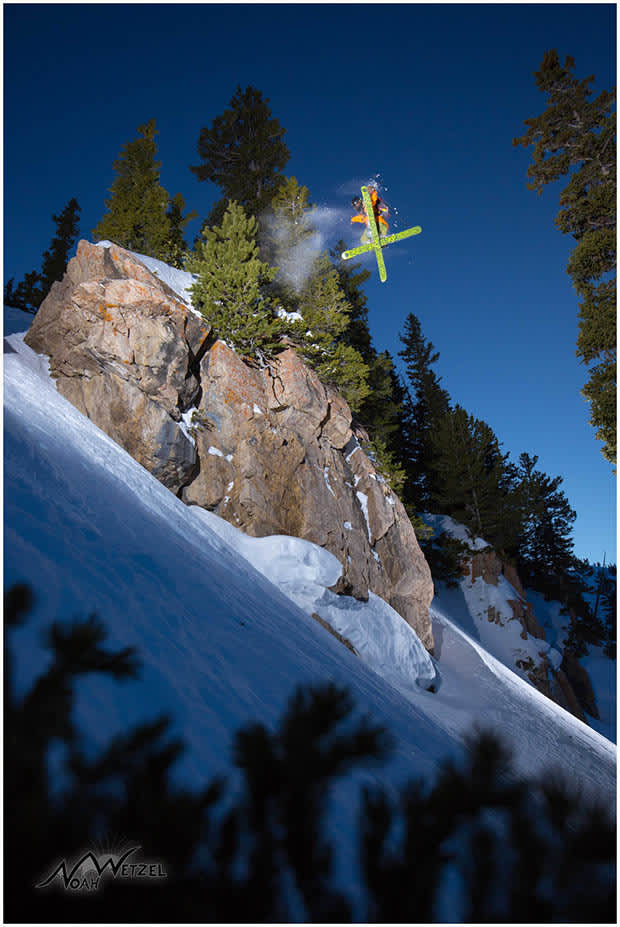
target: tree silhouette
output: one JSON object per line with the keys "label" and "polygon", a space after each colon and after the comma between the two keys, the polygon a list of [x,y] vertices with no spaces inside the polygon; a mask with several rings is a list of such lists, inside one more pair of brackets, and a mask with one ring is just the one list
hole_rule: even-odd
{"label": "tree silhouette", "polygon": [[[241,779],[233,790],[218,778],[195,792],[172,783],[171,773],[184,745],[170,735],[170,720],[161,716],[120,734],[96,754],[72,718],[77,684],[82,677],[97,672],[121,682],[136,678],[141,668],[132,648],[108,649],[103,625],[94,615],[84,621],[52,622],[43,637],[52,658],[24,694],[17,695],[10,641],[5,641],[5,919],[10,922],[205,923],[352,922],[433,922],[447,909],[464,922],[612,922],[615,911],[615,831],[608,810],[586,801],[555,776],[528,782],[514,775],[509,753],[491,733],[471,736],[464,762],[444,762],[433,785],[413,780],[396,790],[382,786],[361,792],[359,833],[342,834],[337,846],[328,836],[329,803],[336,780],[389,758],[392,738],[384,728],[357,713],[349,692],[331,683],[296,688],[277,724],[248,723],[233,738],[233,760]],[[70,868],[90,851],[91,875],[98,857],[128,858],[139,850],[144,859],[159,860],[166,877],[147,879],[104,876],[93,892],[67,888],[54,869],[63,858]],[[9,636],[25,622],[34,600],[28,587],[16,586],[5,594],[5,630]],[[359,862],[359,884],[341,884],[335,862],[339,852]]]}

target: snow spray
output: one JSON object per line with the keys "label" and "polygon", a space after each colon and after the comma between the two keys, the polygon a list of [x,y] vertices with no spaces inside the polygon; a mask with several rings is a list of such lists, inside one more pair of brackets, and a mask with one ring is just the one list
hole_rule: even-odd
{"label": "snow spray", "polygon": [[329,246],[342,236],[342,230],[350,217],[349,210],[324,206],[316,206],[299,218],[275,216],[271,214],[262,215],[260,224],[262,233],[277,249],[278,278],[293,288],[296,293],[300,293],[311,274],[318,258]]}

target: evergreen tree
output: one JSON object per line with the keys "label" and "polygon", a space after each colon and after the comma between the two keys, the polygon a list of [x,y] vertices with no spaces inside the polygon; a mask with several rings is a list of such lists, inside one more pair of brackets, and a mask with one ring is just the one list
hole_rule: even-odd
{"label": "evergreen tree", "polygon": [[332,258],[338,274],[338,282],[345,295],[350,307],[349,318],[349,323],[346,330],[343,334],[343,339],[361,353],[367,363],[371,364],[376,356],[373,346],[369,327],[367,298],[363,290],[363,284],[372,276],[368,270],[363,269],[361,264],[357,262],[343,261],[341,255],[347,246],[341,239],[330,252]]}
{"label": "evergreen tree", "polygon": [[25,275],[24,279],[14,288],[14,277],[9,280],[5,286],[4,298],[6,304],[32,312],[37,310],[49,292],[53,283],[61,280],[64,275],[70,254],[79,236],[79,221],[80,207],[76,199],[72,198],[60,214],[51,216],[56,225],[56,233],[51,242],[49,248],[43,253],[41,272],[33,271]]}
{"label": "evergreen tree", "polygon": [[520,529],[521,501],[513,482],[513,471],[508,462],[508,454],[502,454],[499,441],[489,426],[457,405],[443,416],[431,437],[431,449],[434,491],[430,500],[434,510],[449,515],[466,526],[473,535],[480,536],[490,544],[504,551],[513,548]]}
{"label": "evergreen tree", "polygon": [[[260,91],[250,86],[243,91],[239,85],[228,109],[214,119],[210,127],[201,128],[198,144],[198,153],[203,163],[190,169],[200,181],[211,181],[219,186],[226,199],[235,200],[244,207],[248,215],[258,216],[270,206],[274,195],[283,180],[282,172],[291,155],[283,140],[285,131],[274,117]],[[221,215],[222,205],[220,201],[217,214],[212,213],[210,225]]]}
{"label": "evergreen tree", "polygon": [[449,409],[450,397],[446,390],[440,386],[441,378],[437,377],[431,366],[440,358],[431,341],[427,342],[422,333],[420,321],[414,314],[409,314],[400,338],[404,348],[398,353],[405,363],[411,394],[409,407],[407,432],[409,436],[407,469],[412,502],[421,510],[427,509],[433,496],[432,478],[436,469],[433,465],[435,450],[433,438]]}
{"label": "evergreen tree", "polygon": [[604,623],[605,629],[605,654],[612,659],[616,659],[617,614],[617,585],[615,572],[613,568],[608,568],[603,580],[601,588],[601,619]]}
{"label": "evergreen tree", "polygon": [[314,272],[304,286],[298,301],[298,308],[302,318],[290,324],[290,335],[298,351],[316,371],[321,381],[340,390],[353,411],[357,411],[368,394],[368,368],[359,352],[341,339],[348,325],[350,307],[345,295],[339,284],[337,269],[331,263],[328,253],[324,252],[316,261]]}
{"label": "evergreen tree", "polygon": [[[480,732],[468,738],[464,759],[443,762],[433,782],[413,781],[362,789],[358,825],[350,821],[335,841],[330,813],[343,785],[376,778],[376,767],[392,757],[394,742],[388,730],[358,712],[348,691],[330,683],[297,687],[277,721],[248,723],[233,735],[233,760],[238,772],[233,790],[217,778],[194,791],[179,785],[173,769],[185,746],[171,735],[171,720],[163,716],[118,733],[107,745],[93,747],[75,721],[77,688],[83,677],[104,676],[109,687],[136,677],[141,667],[134,648],[108,649],[104,624],[95,618],[48,624],[41,640],[50,654],[39,676],[18,687],[10,639],[4,649],[5,835],[4,910],[7,922],[48,923],[172,923],[258,923],[317,922],[414,923],[435,921],[447,886],[457,877],[459,891],[449,898],[459,923],[614,923],[616,830],[610,809],[588,800],[547,769],[535,780],[517,776],[509,752],[494,734]],[[60,872],[46,889],[39,887],[63,857],[69,869],[89,850],[102,862],[111,838],[110,858],[118,856],[118,840],[164,866],[166,878],[114,877],[104,873],[95,891],[63,886]],[[29,589],[13,586],[4,597],[5,632],[13,638],[34,603]],[[351,883],[347,861],[360,860],[360,878]]]}
{"label": "evergreen tree", "polygon": [[523,514],[518,547],[519,565],[524,581],[532,585],[548,582],[553,578],[568,574],[573,564],[573,543],[571,535],[576,513],[571,507],[565,494],[560,489],[562,477],[551,478],[536,468],[538,457],[524,453],[519,456],[518,475]]}
{"label": "evergreen tree", "polygon": [[[335,249],[330,252],[335,264],[339,285],[349,304],[348,324],[341,336],[342,341],[359,352],[368,368],[368,380],[369,392],[357,412],[357,416],[370,436],[375,450],[387,464],[388,456],[392,462],[389,466],[400,469],[404,460],[401,413],[401,405],[405,395],[389,352],[377,352],[373,345],[369,327],[367,299],[362,287],[371,274],[366,270],[362,270],[360,263],[343,262],[340,256],[345,247],[344,242],[339,242]],[[395,483],[391,481],[392,488],[396,489]]]}
{"label": "evergreen tree", "polygon": [[183,225],[193,216],[182,217],[183,200],[177,195],[171,202],[169,195],[160,183],[161,162],[156,160],[157,153],[155,119],[138,128],[139,138],[124,145],[113,167],[117,175],[110,189],[111,196],[106,201],[107,212],[93,231],[96,240],[110,240],[124,248],[165,261],[174,255],[179,243],[179,235]]}
{"label": "evergreen tree", "polygon": [[380,473],[386,478],[391,488],[398,493],[407,508],[410,519],[415,520],[416,516],[407,506],[407,473],[405,464],[408,456],[408,437],[406,404],[408,400],[408,394],[397,373],[389,351],[377,352],[373,345],[369,327],[367,299],[362,287],[370,275],[369,271],[361,269],[361,264],[342,261],[341,254],[346,244],[341,241],[330,252],[338,277],[338,281],[350,307],[348,325],[340,337],[343,342],[358,351],[368,368],[368,384],[369,392],[357,410],[357,417],[370,437],[370,443],[366,450]]}
{"label": "evergreen tree", "polygon": [[183,216],[185,208],[185,200],[180,192],[170,199],[166,215],[169,225],[169,236],[166,248],[165,262],[173,267],[181,269],[185,268],[185,260],[188,255],[188,248],[184,238],[184,230],[186,225],[198,215],[195,211]]}
{"label": "evergreen tree", "polygon": [[272,199],[270,209],[261,215],[259,222],[259,239],[261,250],[261,257],[278,270],[273,290],[291,311],[296,310],[296,297],[318,257],[315,239],[316,233],[310,222],[309,190],[298,182],[295,177],[284,178]]}
{"label": "evergreen tree", "polygon": [[253,216],[247,217],[241,204],[230,202],[221,226],[204,230],[203,239],[187,261],[187,270],[198,275],[198,279],[191,289],[192,302],[212,325],[216,334],[241,352],[262,359],[279,349],[284,323],[276,316],[273,301],[265,294],[276,272],[259,258],[257,241],[257,222]]}
{"label": "evergreen tree", "polygon": [[71,250],[75,245],[79,235],[79,225],[80,207],[76,199],[72,198],[60,214],[52,217],[56,225],[56,234],[52,240],[49,249],[44,252],[41,273],[41,287],[44,299],[53,283],[61,280],[65,272]]}
{"label": "evergreen tree", "polygon": [[15,288],[14,283],[14,278],[10,278],[5,285],[4,294],[4,301],[6,305],[21,309],[34,314],[37,310],[42,301],[43,297],[41,286],[41,276],[39,272],[35,271],[31,271],[25,275]]}
{"label": "evergreen tree", "polygon": [[603,444],[602,453],[611,462],[616,459],[616,311],[615,307],[616,213],[615,91],[604,91],[591,101],[593,75],[581,80],[573,77],[574,61],[568,55],[562,67],[556,49],[545,53],[540,69],[535,75],[538,89],[547,96],[547,107],[540,116],[526,120],[527,132],[514,140],[514,145],[533,146],[533,162],[528,169],[529,188],[541,193],[544,186],[568,175],[570,180],[560,195],[561,210],[555,223],[562,232],[572,234],[578,243],[571,255],[567,270],[580,297],[577,354],[585,364],[594,364],[582,393],[591,404],[591,423]]}

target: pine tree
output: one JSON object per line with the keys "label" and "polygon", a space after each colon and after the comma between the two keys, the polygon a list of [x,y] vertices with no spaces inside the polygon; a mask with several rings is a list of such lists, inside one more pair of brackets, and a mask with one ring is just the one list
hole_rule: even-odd
{"label": "pine tree", "polygon": [[531,584],[546,583],[569,573],[573,563],[573,543],[571,535],[576,513],[571,507],[565,494],[559,489],[563,481],[561,476],[552,478],[536,468],[538,456],[522,453],[519,458],[518,476],[523,508],[523,515],[518,548],[519,565],[525,581]]}
{"label": "pine tree", "polygon": [[296,296],[308,275],[312,272],[318,253],[315,240],[316,230],[312,227],[310,217],[309,188],[299,184],[295,176],[283,180],[272,199],[270,209],[261,215],[259,222],[259,238],[261,249],[261,257],[277,269],[274,290],[289,309],[295,310]]}
{"label": "pine tree", "polygon": [[25,275],[16,288],[12,277],[5,286],[4,298],[6,304],[35,313],[49,292],[53,283],[61,280],[65,272],[69,257],[79,235],[79,221],[80,207],[76,199],[72,198],[60,214],[51,216],[56,225],[56,233],[51,242],[49,248],[43,253],[41,272],[33,271]]}
{"label": "pine tree", "polygon": [[345,295],[350,307],[349,318],[349,323],[343,337],[347,343],[356,348],[362,355],[367,363],[371,364],[377,354],[373,346],[369,327],[367,298],[363,290],[363,285],[371,276],[370,271],[363,269],[361,264],[357,262],[344,262],[340,256],[347,246],[341,239],[330,252],[332,258],[338,274],[338,282]]}
{"label": "pine tree", "polygon": [[513,473],[508,464],[508,454],[502,454],[499,441],[489,425],[466,412],[457,404],[439,422],[430,439],[434,490],[430,501],[434,510],[449,515],[466,526],[473,535],[480,536],[490,544],[502,550],[513,548],[520,528],[520,500],[513,483]]}
{"label": "pine tree", "polygon": [[56,234],[52,240],[49,249],[44,252],[43,257],[41,275],[41,288],[43,292],[43,298],[47,295],[53,283],[61,280],[65,272],[70,253],[79,237],[79,225],[80,207],[76,199],[72,198],[61,213],[52,217],[56,225]]}
{"label": "pine tree", "polygon": [[41,285],[41,274],[35,270],[25,274],[23,279],[15,287],[14,282],[14,278],[10,278],[5,285],[4,294],[4,301],[7,306],[15,307],[34,314],[41,303],[43,299],[43,295]]}
{"label": "pine tree", "polygon": [[299,352],[316,371],[322,382],[332,385],[341,391],[353,411],[357,411],[368,394],[368,368],[359,352],[341,339],[348,325],[350,307],[345,295],[339,284],[337,270],[331,263],[328,253],[324,252],[316,261],[315,271],[306,283],[298,299],[298,309],[302,318],[291,324],[290,335]]}
{"label": "pine tree", "polygon": [[611,572],[613,568],[607,571],[601,590],[601,618],[605,626],[605,646],[604,651],[606,655],[612,659],[616,659],[617,610],[617,585],[615,572]]}
{"label": "pine tree", "polygon": [[[460,923],[614,923],[616,823],[609,808],[584,796],[556,773],[524,779],[517,772],[509,749],[490,732],[466,736],[466,755],[444,760],[432,782],[417,779],[384,786],[380,770],[398,746],[389,730],[359,711],[348,691],[332,683],[297,687],[277,720],[248,722],[235,733],[233,742],[234,786],[216,778],[195,790],[179,783],[174,767],[186,746],[173,732],[173,719],[160,717],[120,731],[101,747],[76,722],[76,700],[85,677],[103,676],[107,691],[140,675],[141,661],[134,648],[110,649],[104,624],[97,618],[46,623],[40,638],[48,654],[41,672],[25,686],[12,655],[16,631],[26,622],[34,600],[29,588],[15,585],[5,594],[4,709],[6,843],[4,908],[7,923],[82,923],[94,904],[101,923],[265,923],[316,922],[415,923],[436,921],[448,880],[458,879],[459,892],[450,901]],[[117,852],[118,839],[164,865],[166,877],[150,880],[103,875],[96,895],[63,886],[57,864],[61,853],[69,869],[90,850],[100,863]],[[353,789],[360,780],[375,782],[360,793],[358,826],[347,826],[335,839],[329,805],[337,788]],[[346,870],[351,859],[359,860],[359,877],[353,886]],[[49,876],[49,888],[36,887]]]}
{"label": "pine tree", "polygon": [[345,247],[344,242],[340,242],[330,253],[337,273],[338,283],[349,305],[348,324],[341,336],[342,341],[359,352],[368,368],[368,386],[370,391],[357,411],[357,416],[370,436],[374,446],[386,461],[389,456],[392,460],[392,466],[400,468],[402,464],[401,408],[402,388],[389,352],[377,352],[373,345],[369,327],[367,299],[362,287],[371,274],[366,270],[362,270],[359,263],[343,262],[340,256]]}
{"label": "pine tree", "polygon": [[184,204],[178,195],[171,201],[169,195],[160,183],[161,162],[156,160],[157,153],[155,119],[138,128],[139,138],[124,145],[113,167],[117,175],[110,189],[111,196],[106,201],[107,212],[93,231],[96,240],[108,239],[120,246],[136,252],[165,261],[173,255],[178,244],[180,228],[193,216],[183,218],[181,214]]}
{"label": "pine tree", "polygon": [[184,238],[184,230],[186,225],[198,215],[195,211],[183,216],[185,208],[185,200],[180,192],[170,199],[166,215],[169,223],[169,236],[166,248],[165,262],[173,267],[181,269],[185,268],[185,259],[188,254],[188,248]]}
{"label": "pine tree", "polygon": [[400,337],[404,349],[398,353],[405,363],[411,394],[408,429],[410,440],[408,448],[409,456],[407,467],[411,495],[418,508],[423,510],[429,507],[433,493],[432,477],[435,470],[433,463],[435,451],[432,439],[449,408],[450,396],[440,385],[441,378],[437,377],[431,365],[437,362],[439,355],[431,341],[427,342],[422,333],[420,321],[414,314],[409,314]]}
{"label": "pine tree", "polygon": [[367,298],[362,288],[367,279],[371,276],[369,271],[362,269],[361,264],[342,261],[341,256],[346,244],[340,240],[331,252],[338,275],[338,280],[350,306],[349,323],[341,339],[359,352],[368,368],[368,382],[369,392],[356,414],[370,437],[369,452],[379,470],[387,479],[390,485],[399,495],[417,532],[423,528],[415,512],[409,467],[412,450],[411,398],[397,372],[389,351],[377,352],[373,344],[369,326]]}
{"label": "pine tree", "polygon": [[[190,169],[200,181],[211,181],[219,186],[226,199],[234,200],[244,207],[248,215],[258,216],[270,206],[274,195],[283,180],[282,172],[291,155],[283,140],[284,130],[269,108],[260,91],[250,86],[243,91],[239,85],[226,111],[215,118],[209,128],[201,128],[198,144],[198,153],[203,163]],[[210,225],[218,217],[212,214]],[[217,206],[220,215],[222,206],[221,201]]]}
{"label": "pine tree", "polygon": [[198,275],[198,279],[191,289],[193,305],[198,308],[211,324],[217,335],[243,353],[260,358],[270,355],[279,348],[283,329],[283,322],[276,316],[273,301],[265,294],[276,272],[259,258],[257,241],[257,222],[253,216],[248,217],[240,204],[230,202],[220,227],[204,229],[202,240],[187,261],[187,269]]}
{"label": "pine tree", "polygon": [[591,423],[596,429],[596,437],[603,442],[602,454],[612,462],[616,460],[616,312],[615,308],[616,210],[615,90],[602,92],[591,101],[593,75],[579,81],[573,74],[575,63],[568,55],[562,67],[556,49],[545,53],[540,69],[535,75],[538,89],[547,95],[547,107],[540,116],[526,120],[527,132],[512,143],[526,147],[533,146],[533,163],[528,167],[529,188],[541,193],[544,186],[568,175],[570,181],[560,194],[561,210],[556,219],[556,226],[564,233],[571,233],[578,243],[571,255],[567,269],[580,300],[577,355],[590,369],[590,377],[582,392],[591,405]]}

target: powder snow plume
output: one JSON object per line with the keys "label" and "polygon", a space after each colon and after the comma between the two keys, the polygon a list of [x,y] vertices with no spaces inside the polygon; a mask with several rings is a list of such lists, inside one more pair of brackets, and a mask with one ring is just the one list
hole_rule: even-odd
{"label": "powder snow plume", "polygon": [[278,278],[294,288],[299,294],[311,274],[318,258],[330,245],[340,238],[350,219],[350,210],[317,205],[301,217],[296,219],[268,214],[261,216],[261,233],[277,251]]}

